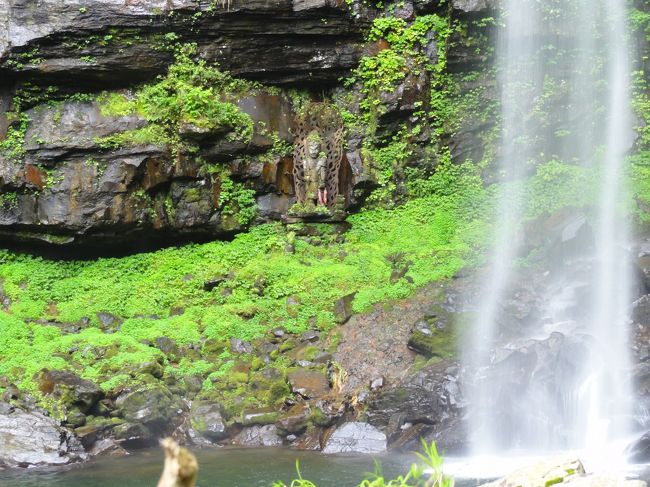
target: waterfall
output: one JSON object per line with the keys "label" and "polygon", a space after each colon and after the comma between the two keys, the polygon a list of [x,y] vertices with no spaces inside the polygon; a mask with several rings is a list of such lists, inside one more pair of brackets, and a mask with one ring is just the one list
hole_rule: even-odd
{"label": "waterfall", "polygon": [[[626,218],[621,216],[620,202],[624,200],[623,161],[632,143],[626,5],[625,0],[504,0],[497,48],[502,132],[495,175],[502,181],[495,226],[494,249],[482,282],[478,311],[464,347],[463,360],[471,378],[467,389],[471,442],[475,455],[507,450],[543,451],[566,449],[598,448],[629,431],[632,393],[628,378],[627,314],[631,298],[631,275],[627,258],[628,234]],[[597,177],[595,202],[589,209],[577,211],[563,223],[562,238],[567,241],[579,235],[578,243],[547,264],[549,275],[539,280],[545,294],[537,312],[523,318],[516,331],[506,325],[509,311],[504,304],[520,286],[531,285],[531,277],[514,264],[524,253],[525,232],[521,224],[527,210],[522,183],[539,165],[557,160],[592,171]],[[571,188],[577,193],[588,188]]]}

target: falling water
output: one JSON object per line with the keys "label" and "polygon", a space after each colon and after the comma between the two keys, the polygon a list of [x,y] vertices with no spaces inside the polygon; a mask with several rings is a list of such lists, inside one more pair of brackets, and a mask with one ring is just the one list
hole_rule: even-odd
{"label": "falling water", "polygon": [[[484,291],[466,349],[465,364],[475,377],[469,389],[471,443],[476,454],[518,449],[537,452],[561,449],[601,448],[606,443],[628,432],[632,394],[625,376],[628,368],[627,319],[631,280],[626,259],[628,229],[617,208],[623,199],[622,163],[631,143],[631,123],[629,111],[629,71],[625,0],[503,0],[503,24],[498,43],[498,66],[502,113],[502,136],[498,158],[498,177],[502,180],[495,249],[482,287]],[[576,214],[564,226],[564,235],[589,234],[573,252],[549,264],[549,277],[544,284],[544,297],[540,314],[527,318],[515,333],[503,326],[509,311],[502,305],[526,279],[513,262],[524,253],[522,222],[525,204],[521,181],[535,172],[536,166],[554,160],[564,161],[598,173],[597,201],[591,211]],[[546,353],[562,358],[558,364],[542,369],[538,364]]]}

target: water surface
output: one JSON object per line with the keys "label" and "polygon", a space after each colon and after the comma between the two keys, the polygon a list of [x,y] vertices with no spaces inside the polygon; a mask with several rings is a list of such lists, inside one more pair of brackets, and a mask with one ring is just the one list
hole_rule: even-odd
{"label": "water surface", "polygon": [[[313,481],[319,487],[355,487],[364,478],[364,474],[373,470],[375,461],[380,462],[385,475],[389,478],[405,473],[416,459],[413,455],[392,453],[378,456],[356,455],[326,455],[316,452],[295,451],[281,448],[249,449],[217,448],[195,451],[200,465],[198,487],[270,487],[275,480],[281,480],[288,484],[296,477],[295,462],[299,460],[302,477]],[[22,469],[0,472],[0,487],[155,487],[163,466],[163,453],[158,449],[138,451],[128,457],[95,459],[87,463],[69,467]],[[511,458],[495,457],[488,462],[478,462],[474,459],[450,458],[445,463],[456,478],[456,487],[474,487],[494,478],[536,461],[540,457]],[[650,468],[638,466],[627,472],[634,477],[650,481]],[[473,476],[469,480],[463,476]]]}

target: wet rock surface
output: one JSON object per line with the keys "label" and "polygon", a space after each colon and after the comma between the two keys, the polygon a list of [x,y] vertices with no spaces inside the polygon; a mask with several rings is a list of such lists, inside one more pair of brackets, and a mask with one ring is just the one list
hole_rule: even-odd
{"label": "wet rock surface", "polygon": [[70,431],[61,427],[59,422],[36,411],[27,411],[19,407],[4,403],[0,403],[0,463],[0,467],[26,467],[42,465],[63,465],[84,460],[88,457],[82,445]]}
{"label": "wet rock surface", "polygon": [[366,423],[352,422],[344,424],[335,430],[327,442],[322,452],[328,454],[343,453],[380,453],[386,450],[386,435],[374,427]]}
{"label": "wet rock surface", "polygon": [[232,441],[236,445],[250,447],[268,447],[281,446],[283,443],[282,438],[279,436],[277,428],[273,425],[256,426],[245,427]]}

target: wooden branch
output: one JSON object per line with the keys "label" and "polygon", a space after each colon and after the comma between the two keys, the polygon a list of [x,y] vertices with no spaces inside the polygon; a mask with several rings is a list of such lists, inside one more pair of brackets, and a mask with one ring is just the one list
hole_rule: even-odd
{"label": "wooden branch", "polygon": [[170,438],[165,438],[159,442],[164,451],[165,457],[164,467],[159,481],[156,487],[195,487],[195,485],[198,469],[198,463],[195,456],[186,449],[179,446],[175,441]]}

